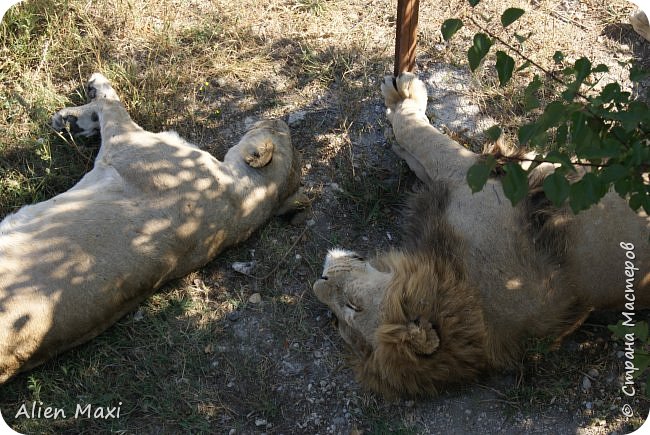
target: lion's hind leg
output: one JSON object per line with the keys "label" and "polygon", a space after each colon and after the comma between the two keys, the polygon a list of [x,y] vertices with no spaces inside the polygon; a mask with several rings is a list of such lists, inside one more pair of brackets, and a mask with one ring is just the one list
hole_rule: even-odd
{"label": "lion's hind leg", "polygon": [[99,73],[94,73],[90,77],[86,87],[87,94],[91,102],[100,99],[105,99],[109,100],[120,101],[117,94],[106,77]]}

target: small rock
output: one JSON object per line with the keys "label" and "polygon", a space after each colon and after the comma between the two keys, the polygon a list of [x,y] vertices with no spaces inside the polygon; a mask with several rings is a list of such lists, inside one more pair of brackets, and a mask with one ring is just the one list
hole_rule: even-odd
{"label": "small rock", "polygon": [[314,351],[314,357],[318,359],[321,358],[322,358],[323,355],[322,352],[318,351]]}
{"label": "small rock", "polygon": [[252,261],[248,262],[235,262],[231,265],[232,269],[238,272],[246,275],[250,275],[254,272],[256,265],[256,261]]}
{"label": "small rock", "polygon": [[597,369],[593,368],[588,371],[588,375],[593,378],[597,378],[599,375],[599,371]]}
{"label": "small rock", "polygon": [[586,402],[585,404],[585,408],[589,410],[591,410],[593,407],[593,403],[591,402]]}
{"label": "small rock", "polygon": [[248,300],[251,304],[258,304],[262,302],[262,298],[260,294],[259,293],[255,293],[251,295]]}
{"label": "small rock", "polygon": [[247,129],[251,128],[256,121],[254,118],[249,116],[244,119],[244,125],[246,129]]}
{"label": "small rock", "polygon": [[317,223],[316,222],[314,219],[310,219],[306,221],[306,225],[309,227],[313,226]]}
{"label": "small rock", "polygon": [[582,389],[585,393],[586,392],[591,388],[591,382],[587,376],[584,376],[582,382]]}
{"label": "small rock", "polygon": [[297,112],[290,113],[288,117],[288,125],[294,127],[292,126],[296,126],[301,123],[305,119],[306,113],[305,111],[295,111]]}
{"label": "small rock", "polygon": [[138,322],[144,319],[144,315],[141,309],[138,309],[133,315],[133,321]]}
{"label": "small rock", "polygon": [[238,321],[241,317],[241,313],[238,311],[232,311],[234,312],[230,312],[227,316],[227,319],[232,322],[234,322]]}
{"label": "small rock", "polygon": [[259,426],[263,426],[267,424],[267,421],[264,419],[256,419],[255,421],[255,425],[259,427]]}
{"label": "small rock", "polygon": [[625,354],[623,351],[617,351],[616,354],[617,358],[622,359]]}
{"label": "small rock", "polygon": [[236,433],[236,429],[232,428],[234,429],[232,429],[229,431],[229,435],[235,435]]}
{"label": "small rock", "polygon": [[335,192],[342,192],[343,190],[339,185],[339,184],[335,182],[331,182],[329,186],[332,191]]}

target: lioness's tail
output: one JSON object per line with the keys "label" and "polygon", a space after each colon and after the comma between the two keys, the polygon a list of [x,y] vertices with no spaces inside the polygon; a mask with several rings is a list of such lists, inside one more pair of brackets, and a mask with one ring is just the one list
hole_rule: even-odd
{"label": "lioness's tail", "polygon": [[402,73],[399,77],[395,78],[391,76],[386,76],[381,86],[382,93],[385,99],[386,106],[390,112],[394,112],[398,104],[409,100],[413,102],[412,106],[423,113],[426,111],[427,99],[427,92],[425,84],[412,73]]}

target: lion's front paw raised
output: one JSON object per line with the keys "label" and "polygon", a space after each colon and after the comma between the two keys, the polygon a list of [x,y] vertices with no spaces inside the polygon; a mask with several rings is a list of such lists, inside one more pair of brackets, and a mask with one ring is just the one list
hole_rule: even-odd
{"label": "lion's front paw raised", "polygon": [[117,94],[106,77],[99,73],[95,73],[91,75],[91,76],[87,84],[87,94],[90,100],[93,101],[97,99],[107,99],[112,100],[119,101],[119,98]]}
{"label": "lion's front paw raised", "polygon": [[415,107],[423,113],[426,111],[427,97],[427,92],[425,84],[412,73],[404,73],[396,78],[389,76],[385,77],[384,81],[381,85],[382,93],[385,99],[385,103],[389,111],[395,111],[396,105],[404,101],[412,101]]}

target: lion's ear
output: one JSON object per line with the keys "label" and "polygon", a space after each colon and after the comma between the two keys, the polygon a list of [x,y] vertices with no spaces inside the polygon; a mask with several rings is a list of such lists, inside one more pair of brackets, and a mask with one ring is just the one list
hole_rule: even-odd
{"label": "lion's ear", "polygon": [[422,319],[419,321],[410,323],[408,327],[409,339],[410,344],[415,353],[422,355],[430,355],[439,347],[439,336],[432,326],[432,324],[427,320]]}
{"label": "lion's ear", "polygon": [[271,160],[273,153],[275,147],[271,139],[267,140],[252,141],[246,144],[242,149],[242,156],[245,162],[252,167],[259,168],[268,164]]}
{"label": "lion's ear", "polygon": [[381,326],[378,331],[378,338],[381,343],[403,346],[410,350],[417,355],[430,355],[434,353],[439,346],[439,336],[429,321],[421,318],[420,320],[401,325],[395,324],[386,324]]}

